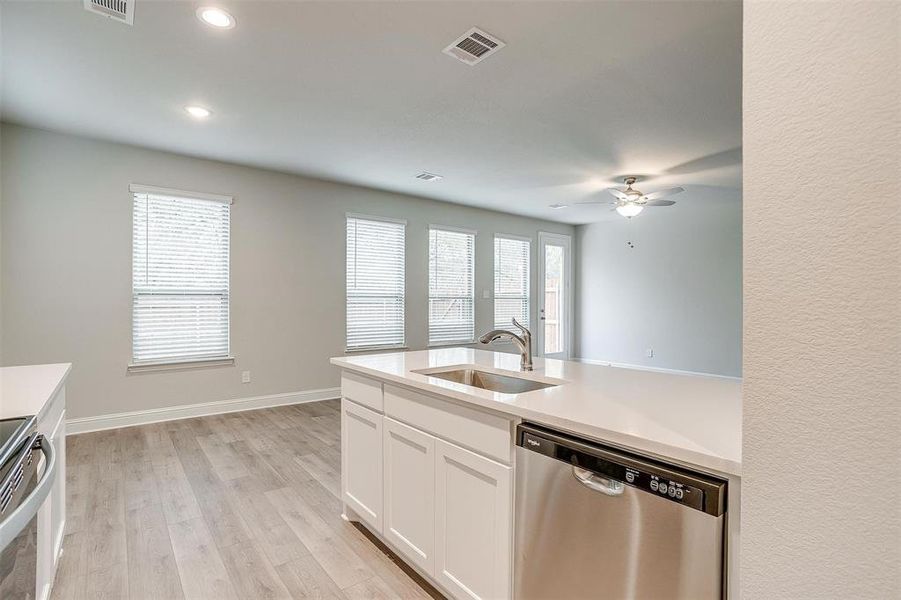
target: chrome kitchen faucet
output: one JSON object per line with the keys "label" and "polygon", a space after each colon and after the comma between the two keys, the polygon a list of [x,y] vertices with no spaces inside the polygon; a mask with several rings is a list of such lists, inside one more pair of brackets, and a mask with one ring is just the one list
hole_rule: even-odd
{"label": "chrome kitchen faucet", "polygon": [[521,371],[529,371],[533,370],[531,340],[531,332],[513,317],[512,324],[521,330],[522,336],[508,330],[498,329],[489,332],[481,336],[478,340],[483,344],[488,344],[499,339],[503,339],[507,338],[516,343],[520,350],[521,356]]}

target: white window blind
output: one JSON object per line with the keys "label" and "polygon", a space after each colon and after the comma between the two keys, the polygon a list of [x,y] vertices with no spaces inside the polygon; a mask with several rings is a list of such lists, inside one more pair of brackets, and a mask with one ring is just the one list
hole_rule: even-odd
{"label": "white window blind", "polygon": [[347,216],[346,273],[346,349],[358,349],[403,346],[405,341],[404,319],[405,311],[405,223]]}
{"label": "white window blind", "polygon": [[135,190],[133,185],[133,364],[227,358],[229,354],[229,251],[230,199],[212,200]]}
{"label": "white window blind", "polygon": [[494,267],[494,302],[495,328],[510,328],[513,317],[528,329],[530,310],[530,241],[526,240],[496,236],[494,240],[495,244]]}
{"label": "white window blind", "polygon": [[429,345],[451,344],[456,342],[469,343],[474,342],[474,258],[475,234],[470,232],[430,228],[429,264]]}

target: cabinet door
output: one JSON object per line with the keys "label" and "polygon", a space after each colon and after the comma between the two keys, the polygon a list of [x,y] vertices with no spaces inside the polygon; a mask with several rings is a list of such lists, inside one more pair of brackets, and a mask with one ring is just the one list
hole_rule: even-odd
{"label": "cabinet door", "polygon": [[435,437],[386,417],[384,421],[384,458],[385,480],[384,535],[409,560],[430,575],[434,574],[435,515],[434,508],[435,480]]}
{"label": "cabinet door", "polygon": [[502,599],[511,597],[512,529],[512,468],[440,440],[436,440],[436,555],[435,578],[457,598]]}
{"label": "cabinet door", "polygon": [[342,398],[342,480],[343,500],[362,519],[376,531],[382,533],[383,477],[382,464],[383,455],[382,444],[383,415]]}

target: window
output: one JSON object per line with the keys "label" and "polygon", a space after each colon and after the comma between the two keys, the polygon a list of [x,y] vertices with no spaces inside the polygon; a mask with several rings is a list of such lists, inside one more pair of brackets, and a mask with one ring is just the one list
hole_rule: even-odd
{"label": "window", "polygon": [[347,219],[346,274],[346,346],[348,350],[388,347],[403,347],[405,340],[404,320],[405,308],[405,222],[360,217],[349,215]]}
{"label": "window", "polygon": [[496,236],[494,240],[495,249],[494,264],[494,304],[495,328],[510,328],[513,317],[524,326],[529,328],[530,304],[530,240],[510,237]]}
{"label": "window", "polygon": [[431,228],[430,233],[429,260],[429,345],[436,345],[458,343],[470,343],[474,341],[474,251],[475,233],[469,231]]}
{"label": "window", "polygon": [[179,362],[229,358],[229,238],[231,198],[204,194],[194,194],[134,185],[130,188],[133,194],[133,364]]}

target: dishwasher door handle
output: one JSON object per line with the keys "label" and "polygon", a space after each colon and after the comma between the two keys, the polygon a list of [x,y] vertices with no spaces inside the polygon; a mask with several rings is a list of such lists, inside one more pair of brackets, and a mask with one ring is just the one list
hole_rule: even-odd
{"label": "dishwasher door handle", "polygon": [[572,467],[573,476],[583,485],[593,490],[609,496],[620,496],[623,494],[625,487],[624,483],[601,476],[589,470],[574,466]]}

